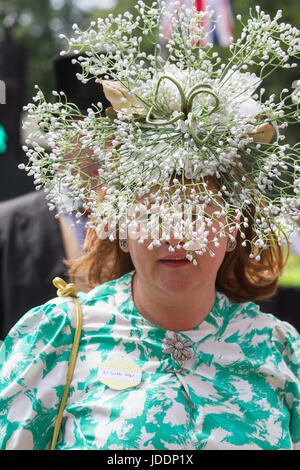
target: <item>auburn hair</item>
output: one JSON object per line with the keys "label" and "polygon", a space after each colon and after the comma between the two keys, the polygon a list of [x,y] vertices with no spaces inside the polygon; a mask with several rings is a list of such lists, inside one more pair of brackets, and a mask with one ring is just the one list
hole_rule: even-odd
{"label": "auburn hair", "polygon": [[[216,288],[222,292],[234,301],[249,301],[262,300],[272,296],[276,292],[279,278],[286,263],[287,258],[284,254],[275,233],[269,233],[269,247],[261,251],[259,259],[249,257],[251,250],[249,242],[244,246],[239,232],[236,239],[237,245],[234,250],[226,253],[217,275]],[[135,269],[129,253],[124,253],[119,246],[119,240],[99,239],[94,230],[88,229],[85,244],[86,253],[80,258],[66,263],[69,267],[69,274],[74,282],[77,277],[85,276],[91,289],[95,286],[118,278]],[[250,223],[245,232],[246,240],[253,240],[255,235]]]}

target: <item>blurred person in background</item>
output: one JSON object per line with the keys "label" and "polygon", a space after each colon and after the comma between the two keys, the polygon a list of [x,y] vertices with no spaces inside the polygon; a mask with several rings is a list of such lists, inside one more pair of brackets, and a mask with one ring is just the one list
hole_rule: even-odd
{"label": "blurred person in background", "polygon": [[[85,233],[86,214],[82,213],[80,219],[76,218],[69,214],[56,216],[56,211],[49,211],[44,191],[35,191],[0,203],[0,340],[4,338],[13,325],[17,322],[24,312],[34,305],[43,303],[56,293],[52,283],[53,276],[67,276],[64,259],[69,260],[79,256],[82,249]],[[70,101],[76,104],[83,113],[95,102],[101,102],[104,110],[109,104],[104,95],[101,85],[91,81],[84,85],[75,76],[82,69],[76,64],[72,63],[73,56],[54,58],[55,90],[64,92]],[[85,290],[84,281],[80,285],[80,290]],[[94,164],[89,171],[95,171]]]}

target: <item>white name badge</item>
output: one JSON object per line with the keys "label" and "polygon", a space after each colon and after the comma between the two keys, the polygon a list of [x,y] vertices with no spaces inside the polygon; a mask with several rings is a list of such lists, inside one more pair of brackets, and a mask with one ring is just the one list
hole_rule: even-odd
{"label": "white name badge", "polygon": [[115,390],[121,390],[130,388],[139,385],[141,381],[142,373],[142,369],[136,364],[132,361],[125,358],[117,358],[110,361],[107,361],[101,364],[99,370],[99,379],[102,383]]}

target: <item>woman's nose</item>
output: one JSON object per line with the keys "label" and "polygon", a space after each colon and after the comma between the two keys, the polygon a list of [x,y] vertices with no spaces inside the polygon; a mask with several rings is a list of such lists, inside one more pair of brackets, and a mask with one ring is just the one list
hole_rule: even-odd
{"label": "woman's nose", "polygon": [[169,246],[171,246],[174,248],[179,248],[177,249],[183,248],[184,243],[185,245],[185,240],[182,238],[180,238],[173,235],[175,234],[170,234],[170,235],[169,239],[164,242],[165,243]]}

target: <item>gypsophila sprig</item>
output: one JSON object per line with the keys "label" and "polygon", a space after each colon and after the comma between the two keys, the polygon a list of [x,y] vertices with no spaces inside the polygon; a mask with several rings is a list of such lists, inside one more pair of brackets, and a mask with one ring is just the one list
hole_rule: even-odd
{"label": "gypsophila sprig", "polygon": [[[237,230],[250,256],[259,260],[261,251],[272,243],[270,234],[276,232],[283,241],[285,231],[292,232],[300,215],[300,144],[292,146],[284,142],[284,130],[288,123],[299,123],[299,103],[293,98],[294,90],[283,89],[279,97],[269,96],[263,82],[275,69],[296,67],[300,53],[300,37],[298,29],[280,21],[280,10],[273,19],[257,6],[246,22],[239,16],[243,26],[240,38],[231,41],[229,58],[225,64],[207,41],[208,34],[205,24],[214,17],[210,9],[200,12],[179,8],[174,1],[171,18],[171,38],[165,38],[167,57],[161,57],[159,41],[163,35],[157,26],[168,12],[164,2],[154,2],[150,7],[138,0],[136,17],[127,12],[116,17],[99,18],[84,32],[75,24],[72,38],[62,37],[68,44],[62,54],[79,54],[76,60],[83,68],[77,78],[84,83],[91,79],[102,84],[105,94],[111,105],[106,117],[101,117],[101,103],[96,103],[85,116],[62,94],[57,94],[55,103],[47,103],[40,89],[26,111],[39,128],[38,135],[31,135],[26,145],[29,162],[25,169],[34,177],[37,188],[44,188],[51,208],[58,207],[58,213],[65,211],[62,194],[72,194],[75,208],[78,200],[82,200],[85,208],[92,211],[89,225],[97,230],[98,236],[113,239],[128,235],[128,231],[142,243],[149,235],[153,240],[148,249],[152,249],[173,234],[183,243],[189,259],[208,250],[212,257],[223,237],[232,237]],[[153,41],[155,52],[147,57],[140,47],[144,34]],[[249,220],[252,224],[255,237],[248,238]],[[44,147],[37,143],[42,135],[47,143]]]}

